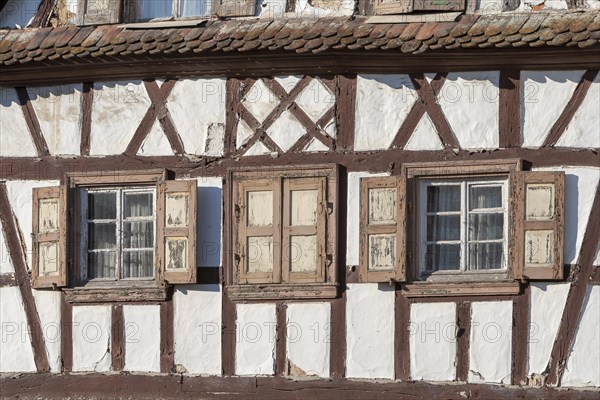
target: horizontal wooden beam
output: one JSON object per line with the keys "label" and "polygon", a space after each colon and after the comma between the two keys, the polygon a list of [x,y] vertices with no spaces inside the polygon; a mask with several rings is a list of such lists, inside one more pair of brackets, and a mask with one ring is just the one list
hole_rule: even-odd
{"label": "horizontal wooden beam", "polygon": [[187,55],[146,56],[137,58],[131,57],[101,57],[83,60],[75,57],[61,62],[53,61],[7,66],[0,71],[0,86],[63,84],[94,80],[142,79],[153,78],[173,78],[197,76],[222,76],[239,77],[299,74],[411,73],[442,72],[511,69],[541,69],[546,70],[569,69],[596,69],[599,61],[598,48],[581,49],[572,47],[549,49],[485,49],[441,51],[416,55],[408,55],[391,51],[333,51],[326,54],[304,54],[270,51],[251,54],[227,53],[202,54],[191,57]]}
{"label": "horizontal wooden beam", "polygon": [[208,377],[171,375],[153,376],[122,374],[105,375],[99,374],[74,375],[40,374],[24,374],[14,378],[8,377],[0,378],[0,393],[3,398],[15,396],[26,398],[96,397],[101,398],[168,398],[237,399],[251,400],[288,399],[366,399],[375,398],[383,400],[409,398],[420,398],[427,399],[442,398],[463,399],[468,392],[470,398],[503,400],[516,399],[536,399],[554,400],[570,398],[576,398],[580,400],[597,399],[597,391],[590,390],[560,389],[545,387],[514,387],[498,385],[470,384],[433,384],[424,382],[390,381],[386,383],[337,379],[294,380],[276,377]]}

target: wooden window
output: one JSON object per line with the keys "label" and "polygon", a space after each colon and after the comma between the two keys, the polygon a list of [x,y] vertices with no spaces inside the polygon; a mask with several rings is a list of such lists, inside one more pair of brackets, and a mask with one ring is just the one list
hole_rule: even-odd
{"label": "wooden window", "polygon": [[410,13],[416,11],[461,11],[465,9],[465,0],[373,0],[373,10],[374,14],[399,14]]}
{"label": "wooden window", "polygon": [[[334,206],[337,193],[337,167],[316,167],[312,169],[283,169],[279,171],[267,170],[263,172],[251,171],[237,171],[230,173],[231,190],[232,194],[231,211],[234,221],[231,243],[234,253],[229,292],[234,297],[247,299],[254,297],[260,298],[331,297],[336,296],[335,243],[336,210]],[[255,286],[260,284],[260,290]]]}
{"label": "wooden window", "polygon": [[515,210],[516,236],[516,277],[526,279],[558,280],[563,279],[563,270],[564,194],[564,172],[549,172],[534,171],[515,174],[515,194],[517,201],[517,206]]}
{"label": "wooden window", "polygon": [[[167,284],[196,283],[196,181],[168,181],[164,170],[130,171],[100,174],[68,175],[64,186],[34,191],[34,232],[38,232],[34,252],[34,260],[40,265],[35,271],[35,287],[67,286],[67,276],[71,277],[67,298],[76,301],[108,301],[140,299],[145,301],[144,289],[154,301],[165,297],[166,290],[156,291]],[[44,260],[55,253],[59,254],[59,267]],[[66,254],[72,254],[71,271],[66,270]],[[56,283],[56,269],[63,274],[60,283]],[[55,213],[64,213],[62,218],[56,223]],[[58,226],[61,234],[46,230]],[[67,207],[72,210],[67,220]]]}
{"label": "wooden window", "polygon": [[405,186],[403,177],[379,177],[375,178],[362,178],[360,192],[360,272],[360,281],[367,282],[405,281],[405,273]]}

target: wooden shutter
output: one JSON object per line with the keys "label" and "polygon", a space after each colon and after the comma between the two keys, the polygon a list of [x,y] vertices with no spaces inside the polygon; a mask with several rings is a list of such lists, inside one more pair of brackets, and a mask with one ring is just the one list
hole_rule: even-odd
{"label": "wooden shutter", "polygon": [[282,277],[283,282],[299,283],[306,282],[323,282],[325,274],[326,252],[326,226],[327,210],[325,190],[325,177],[317,178],[297,178],[285,179],[283,188]]}
{"label": "wooden shutter", "polygon": [[359,273],[361,282],[375,282],[404,281],[406,274],[405,229],[406,213],[405,208],[406,186],[404,177],[395,177],[361,178],[360,189],[360,269]]}
{"label": "wooden shutter", "polygon": [[256,0],[216,0],[217,4],[215,14],[221,17],[240,16],[255,16],[256,10],[255,11]]}
{"label": "wooden shutter", "polygon": [[78,7],[78,25],[96,25],[116,23],[120,22],[121,12],[121,0],[79,0]]}
{"label": "wooden shutter", "polygon": [[461,11],[465,9],[465,0],[414,0],[413,11]]}
{"label": "wooden shutter", "polygon": [[238,182],[235,210],[237,221],[237,230],[235,239],[237,270],[240,283],[281,283],[281,189],[279,180],[265,179],[267,180],[250,180]]}
{"label": "wooden shutter", "polygon": [[532,172],[515,172],[513,176],[514,182],[513,195],[515,200],[514,209],[514,221],[515,261],[513,273],[514,277],[520,279],[559,280],[563,279],[564,268],[563,263],[564,207],[564,172],[530,171]]}
{"label": "wooden shutter", "polygon": [[32,262],[32,269],[33,275],[32,280],[34,288],[42,288],[63,287],[67,285],[67,251],[66,247],[67,223],[67,188],[62,187],[33,188],[33,226],[32,245],[33,249]]}
{"label": "wooden shutter", "polygon": [[196,180],[182,181],[165,181],[158,184],[157,197],[157,260],[158,274],[166,283],[177,284],[196,283],[196,218],[197,196],[197,185]]}
{"label": "wooden shutter", "polygon": [[413,11],[413,0],[374,0],[373,7],[374,14],[381,15],[387,14],[391,14],[408,13]]}

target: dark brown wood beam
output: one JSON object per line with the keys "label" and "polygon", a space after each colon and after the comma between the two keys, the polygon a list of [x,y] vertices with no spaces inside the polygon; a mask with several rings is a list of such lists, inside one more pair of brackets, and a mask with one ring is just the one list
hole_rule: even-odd
{"label": "dark brown wood beam", "polygon": [[64,372],[71,372],[73,365],[73,344],[72,335],[73,331],[72,312],[73,305],[66,300],[66,297],[64,291],[61,295],[61,348],[62,370]]}
{"label": "dark brown wood beam", "polygon": [[356,93],[356,75],[338,75],[336,89],[336,122],[337,126],[336,149],[343,151],[352,151],[354,148]]}
{"label": "dark brown wood beam", "polygon": [[499,108],[499,148],[519,147],[521,144],[521,120],[520,116],[521,108],[521,100],[520,71],[512,69],[502,69],[500,73]]}
{"label": "dark brown wood beam", "polygon": [[43,332],[33,293],[30,279],[26,262],[25,249],[22,232],[19,228],[18,223],[10,205],[6,184],[0,181],[0,220],[8,252],[11,256],[11,260],[14,268],[14,277],[20,292],[31,339],[31,344],[33,352],[35,365],[38,372],[49,372],[50,370]]}
{"label": "dark brown wood beam", "polygon": [[398,288],[395,292],[395,338],[394,349],[395,371],[395,380],[407,381],[410,380],[410,335],[409,331],[410,319],[410,301]]}
{"label": "dark brown wood beam", "polygon": [[81,131],[80,154],[88,157],[90,153],[91,139],[92,116],[93,96],[93,83],[86,82],[83,83],[82,104]]}
{"label": "dark brown wood beam", "polygon": [[12,287],[17,286],[17,284],[14,273],[2,273],[4,274],[0,274],[0,287]]}
{"label": "dark brown wood beam", "polygon": [[160,303],[160,367],[161,373],[170,373],[175,365],[174,358],[174,318],[173,301],[171,300]]}
{"label": "dark brown wood beam", "polygon": [[30,28],[42,28],[47,26],[51,15],[57,0],[41,0],[35,15],[31,23]]}
{"label": "dark brown wood beam", "polygon": [[547,383],[551,385],[560,385],[576,333],[579,320],[583,311],[583,307],[589,280],[591,279],[594,273],[593,262],[597,251],[600,237],[600,194],[600,187],[597,189],[585,233],[582,242],[586,244],[582,247],[577,261],[577,265],[571,275],[573,279],[569,291],[559,327],[551,353],[549,363],[547,367],[548,374]]}
{"label": "dark brown wood beam", "polygon": [[456,349],[456,380],[459,381],[466,382],[468,378],[469,365],[469,361],[471,322],[471,303],[468,301],[461,301],[456,303],[457,342]]}
{"label": "dark brown wood beam", "polygon": [[15,89],[20,103],[27,126],[32,138],[33,143],[36,148],[39,157],[47,156],[50,154],[40,126],[39,122],[28,93],[26,87],[16,87]]}
{"label": "dark brown wood beam", "polygon": [[276,347],[275,351],[276,363],[276,370],[275,372],[276,376],[282,376],[287,375],[287,359],[286,350],[287,326],[286,317],[287,305],[281,301],[276,304]]}
{"label": "dark brown wood beam", "polygon": [[225,76],[242,78],[294,74],[314,74],[318,75],[372,73],[429,73],[510,69],[572,70],[577,69],[596,69],[600,59],[597,48],[580,49],[564,47],[551,49],[486,49],[441,51],[416,55],[407,55],[391,51],[371,51],[367,52],[337,51],[324,54],[299,54],[284,52],[263,52],[251,54],[227,53],[202,54],[197,56],[167,56],[151,55],[138,58],[132,57],[98,57],[91,60],[81,60],[76,57],[62,62],[45,62],[6,66],[0,70],[0,86],[24,86],[73,83],[92,80],[148,79],[208,76]]}
{"label": "dark brown wood beam", "polygon": [[112,371],[123,371],[125,364],[125,325],[123,309],[123,305],[117,304],[119,305],[113,305],[111,309],[111,356],[112,362],[111,367]]}
{"label": "dark brown wood beam", "polygon": [[527,365],[529,346],[529,329],[530,307],[530,287],[528,284],[524,289],[522,294],[515,297],[513,301],[512,342],[512,372],[511,381],[513,385],[527,385]]}

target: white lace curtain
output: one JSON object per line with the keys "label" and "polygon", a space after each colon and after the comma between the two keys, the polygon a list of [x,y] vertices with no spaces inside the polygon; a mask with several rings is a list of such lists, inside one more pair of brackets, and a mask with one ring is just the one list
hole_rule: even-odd
{"label": "white lace curtain", "polygon": [[[173,0],[142,0],[139,9],[141,19],[147,19],[164,18],[173,16]],[[210,13],[211,0],[178,0],[179,7],[178,15],[176,16],[185,17],[209,15]]]}

